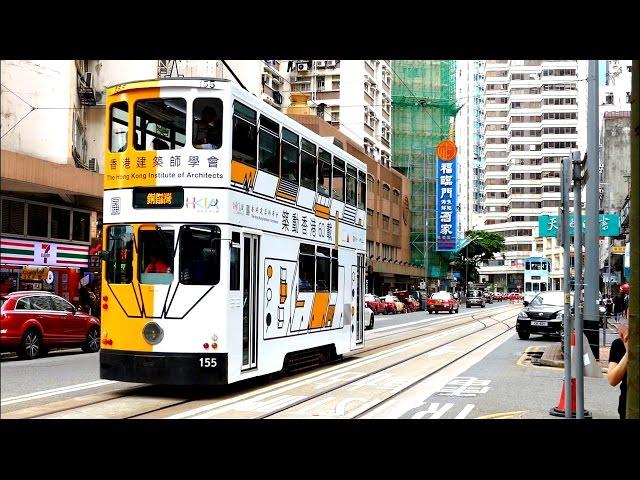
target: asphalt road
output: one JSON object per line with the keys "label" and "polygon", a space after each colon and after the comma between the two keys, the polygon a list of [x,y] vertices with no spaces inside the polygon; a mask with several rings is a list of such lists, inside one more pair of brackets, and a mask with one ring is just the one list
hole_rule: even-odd
{"label": "asphalt road", "polygon": [[[77,395],[92,392],[104,391],[137,386],[139,385],[117,382],[99,381],[99,353],[89,354],[84,353],[79,349],[51,351],[47,357],[30,360],[21,360],[12,354],[2,354],[0,362],[0,382],[2,403],[6,401],[24,403],[19,397],[37,394],[39,398],[57,399],[60,395],[54,389],[69,389],[64,395]],[[494,303],[483,309],[476,307],[468,309],[462,304],[458,314],[439,313],[430,315],[423,311],[404,314],[375,316],[374,329],[384,328],[427,319],[442,320],[459,316],[472,311],[483,312],[510,304],[504,301]]]}

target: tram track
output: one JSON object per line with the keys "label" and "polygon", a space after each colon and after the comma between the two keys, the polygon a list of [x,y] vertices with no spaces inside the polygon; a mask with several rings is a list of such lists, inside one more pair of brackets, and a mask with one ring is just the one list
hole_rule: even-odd
{"label": "tram track", "polygon": [[[328,394],[337,390],[349,387],[360,382],[365,379],[413,360],[449,344],[477,334],[480,331],[475,331],[445,343],[425,350],[400,360],[367,373],[349,381],[324,390],[312,396],[283,408],[278,409],[255,418],[259,419],[263,419],[271,417]],[[382,404],[394,398],[428,378],[488,343],[498,337],[506,333],[515,327],[515,324],[512,328],[508,326],[506,331],[501,332],[497,335],[492,337],[478,346],[459,356],[453,360],[432,371],[409,384],[377,404],[373,405],[357,415],[353,418],[359,418],[365,414],[377,408]],[[483,322],[479,322],[484,324],[483,330],[489,328]],[[504,320],[496,322],[504,325]]]}
{"label": "tram track", "polygon": [[[479,332],[487,328],[487,324],[481,319],[493,319],[495,325],[506,320],[497,320],[498,316],[511,313],[512,308],[506,306],[493,311],[471,314],[471,319],[461,322],[455,320],[462,320],[467,316],[444,320],[439,323],[456,323],[439,328],[401,338],[396,338],[392,341],[359,350],[346,358],[325,363],[319,371],[313,373],[311,378],[324,374],[328,368],[349,368],[355,365],[349,361],[360,361],[369,359],[373,352],[390,348],[398,348],[399,344],[411,345],[422,338],[437,335],[452,329],[465,327],[475,322],[480,322],[484,327],[440,345],[420,352],[405,359],[380,368],[361,377],[366,378],[389,369],[396,365],[406,362],[451,343]],[[42,411],[46,406],[34,407],[25,410],[40,410],[37,414],[20,418],[49,418],[60,414],[71,413],[75,410],[84,410],[100,404],[106,405],[110,403],[114,405],[126,399],[133,397],[147,398],[160,388],[154,385],[137,387],[131,391],[103,393],[95,396],[109,395],[109,398],[101,398],[94,402],[83,403],[79,405],[63,406],[63,401],[55,403],[62,404],[58,408]],[[118,417],[130,419],[144,417],[164,411],[173,410],[182,406],[198,400],[206,400],[190,397],[175,401],[146,410],[140,410]],[[280,412],[316,398],[338,389],[343,388],[360,379],[356,379],[341,384],[303,399],[294,405],[290,405],[285,408],[266,413],[254,418],[268,418]],[[398,325],[399,330],[375,337],[372,341],[405,334],[414,330],[419,330],[431,327],[434,324],[428,324],[406,329],[402,325]],[[309,372],[305,371],[300,377],[285,380],[284,384],[274,383],[271,388],[276,388],[290,383],[291,388],[295,388],[295,382],[306,382],[309,378]],[[244,398],[260,394],[250,391],[239,396]],[[219,399],[228,405],[233,404],[235,398],[231,397],[225,400]],[[82,397],[76,397],[75,400],[80,401]],[[237,385],[240,389],[244,386]]]}

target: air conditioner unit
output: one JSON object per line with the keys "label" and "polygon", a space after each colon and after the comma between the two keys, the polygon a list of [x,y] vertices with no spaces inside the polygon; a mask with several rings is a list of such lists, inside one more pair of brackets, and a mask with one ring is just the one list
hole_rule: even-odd
{"label": "air conditioner unit", "polygon": [[319,68],[324,68],[327,62],[322,60],[319,60],[315,62],[316,67]]}
{"label": "air conditioner unit", "polygon": [[308,71],[308,67],[307,63],[298,63],[296,67],[298,71]]}
{"label": "air conditioner unit", "polygon": [[264,84],[268,84],[269,82],[270,76],[268,74],[264,73],[262,75],[262,83]]}
{"label": "air conditioner unit", "polygon": [[88,170],[92,171],[93,172],[98,172],[98,166],[96,158],[90,158],[88,161]]}
{"label": "air conditioner unit", "polygon": [[327,60],[326,62],[326,66],[329,67],[335,67],[337,62],[335,61],[337,60]]}
{"label": "air conditioner unit", "polygon": [[90,72],[86,72],[84,78],[85,86],[89,88],[92,88],[92,73]]}

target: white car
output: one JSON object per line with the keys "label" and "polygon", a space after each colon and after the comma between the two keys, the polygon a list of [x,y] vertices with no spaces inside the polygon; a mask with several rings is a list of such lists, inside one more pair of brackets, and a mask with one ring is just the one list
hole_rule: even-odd
{"label": "white car", "polygon": [[374,325],[374,312],[367,306],[364,311],[364,317],[365,323],[368,319],[368,323],[366,323],[366,327],[367,331],[373,329]]}

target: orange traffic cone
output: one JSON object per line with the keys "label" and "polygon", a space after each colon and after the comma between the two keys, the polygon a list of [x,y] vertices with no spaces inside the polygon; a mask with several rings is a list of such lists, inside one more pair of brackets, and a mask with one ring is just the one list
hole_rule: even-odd
{"label": "orange traffic cone", "polygon": [[[560,399],[557,405],[550,409],[549,413],[554,416],[563,417],[565,416],[565,386],[563,380]],[[571,382],[572,396],[572,418],[576,418],[576,379],[572,377]],[[584,412],[584,418],[588,419],[592,418],[591,412],[585,409]]]}

